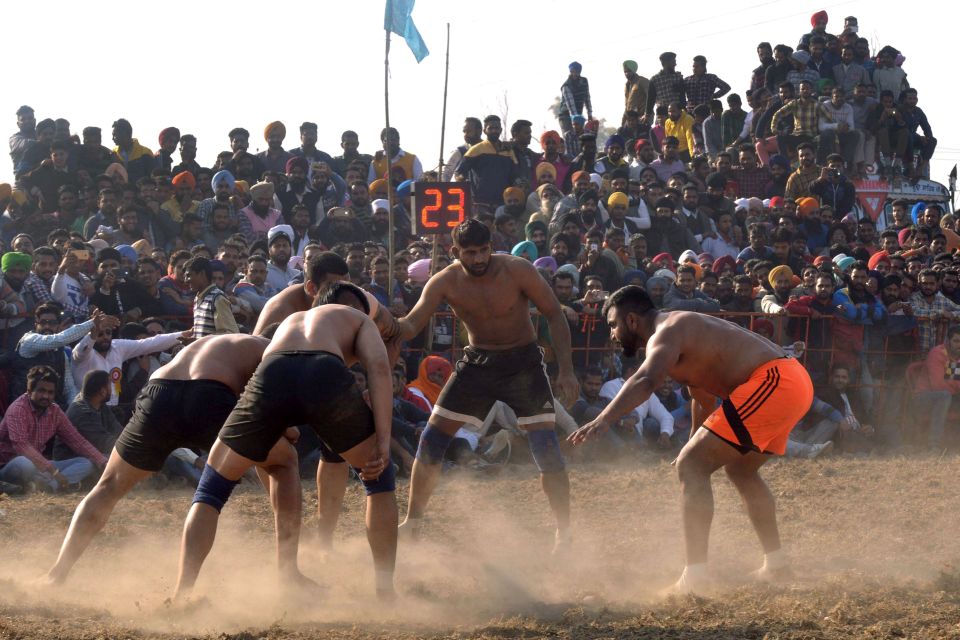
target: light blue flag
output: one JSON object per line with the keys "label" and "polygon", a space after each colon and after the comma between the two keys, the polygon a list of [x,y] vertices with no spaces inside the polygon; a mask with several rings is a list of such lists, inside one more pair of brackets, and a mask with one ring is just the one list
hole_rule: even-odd
{"label": "light blue flag", "polygon": [[384,27],[387,30],[403,37],[414,55],[418,63],[430,53],[412,19],[412,13],[415,0],[386,0]]}

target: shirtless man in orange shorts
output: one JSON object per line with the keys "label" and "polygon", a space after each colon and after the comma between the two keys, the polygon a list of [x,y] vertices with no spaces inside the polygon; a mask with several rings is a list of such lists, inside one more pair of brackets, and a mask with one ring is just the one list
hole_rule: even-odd
{"label": "shirtless man in orange shorts", "polygon": [[668,376],[688,386],[695,401],[694,424],[721,399],[721,405],[705,419],[678,456],[677,467],[682,489],[682,507],[686,554],[686,569],[671,591],[678,593],[701,592],[708,586],[707,571],[709,532],[713,514],[712,474],[722,466],[741,495],[765,553],[764,566],[754,575],[761,580],[774,580],[786,573],[787,567],[778,532],[774,498],[757,471],[773,455],[784,455],[788,434],[813,403],[813,386],[805,369],[778,346],[760,336],[722,319],[691,312],[659,312],[644,289],[629,285],[612,294],[603,308],[613,339],[622,345],[625,357],[633,357],[640,348],[645,348],[645,361],[600,415],[568,438],[575,445],[601,434],[650,396]]}

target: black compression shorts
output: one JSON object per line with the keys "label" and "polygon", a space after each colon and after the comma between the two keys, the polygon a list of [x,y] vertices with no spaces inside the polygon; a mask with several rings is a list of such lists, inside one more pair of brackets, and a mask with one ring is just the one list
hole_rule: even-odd
{"label": "black compression shorts", "polygon": [[239,401],[220,432],[219,438],[236,453],[261,463],[288,427],[299,425],[311,425],[329,449],[338,454],[353,448],[375,433],[373,413],[364,400],[353,375],[340,357],[323,351],[283,351],[271,353],[264,358],[249,381]]}
{"label": "black compression shorts", "polygon": [[149,380],[138,396],[133,415],[116,442],[116,450],[122,459],[136,468],[148,471],[159,471],[170,453],[181,447],[209,450],[225,421],[237,403],[237,395],[226,384],[212,380],[158,380]]}
{"label": "black compression shorts", "polygon": [[543,361],[543,352],[535,342],[524,346],[502,351],[482,350],[471,346],[465,347],[463,358],[456,363],[454,372],[448,380],[436,402],[434,412],[441,417],[481,427],[495,401],[500,400],[512,408],[518,417],[518,424],[522,426],[555,421],[554,400]]}

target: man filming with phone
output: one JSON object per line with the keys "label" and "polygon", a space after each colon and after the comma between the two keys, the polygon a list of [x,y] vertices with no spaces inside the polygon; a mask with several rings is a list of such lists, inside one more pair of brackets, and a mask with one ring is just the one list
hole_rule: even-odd
{"label": "man filming with phone", "polygon": [[76,323],[84,322],[89,314],[89,298],[94,292],[93,282],[82,271],[90,259],[90,252],[82,242],[71,242],[52,282],[51,288],[54,299],[64,307],[64,317]]}
{"label": "man filming with phone", "polygon": [[844,160],[840,154],[832,154],[827,157],[826,166],[821,170],[819,178],[810,186],[810,193],[821,201],[822,206],[831,206],[838,218],[844,216],[851,211],[856,201],[856,186],[843,174]]}

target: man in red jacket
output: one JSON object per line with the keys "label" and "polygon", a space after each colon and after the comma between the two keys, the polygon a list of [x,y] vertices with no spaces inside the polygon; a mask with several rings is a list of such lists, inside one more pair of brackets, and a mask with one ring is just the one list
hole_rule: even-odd
{"label": "man in red jacket", "polygon": [[948,330],[945,343],[932,348],[927,356],[924,369],[916,382],[915,406],[919,407],[930,406],[929,445],[930,449],[940,449],[945,422],[955,396],[960,392],[960,326],[953,326]]}

